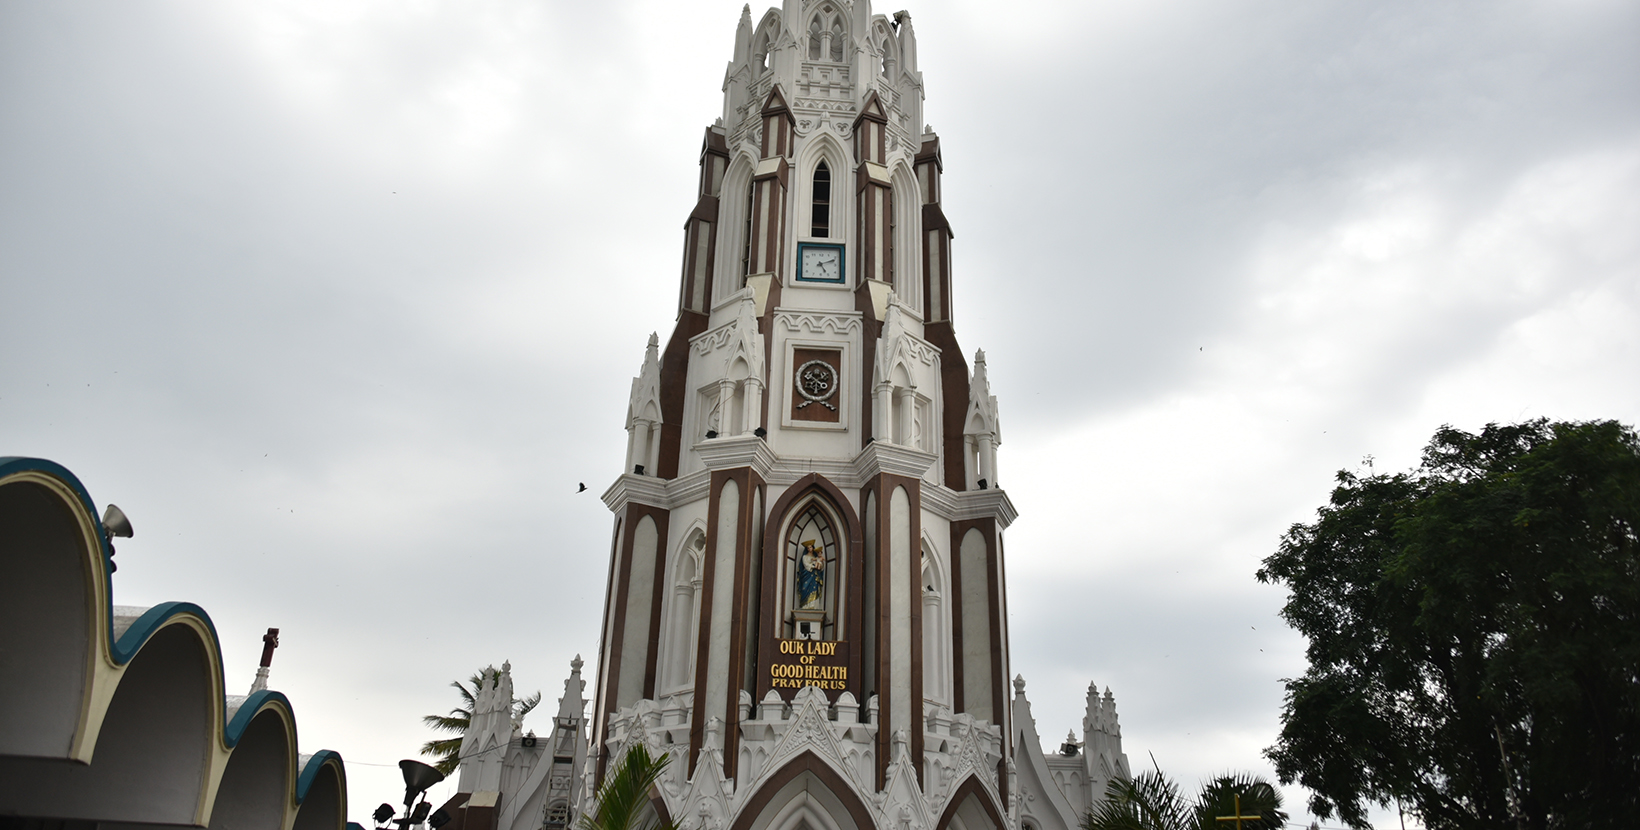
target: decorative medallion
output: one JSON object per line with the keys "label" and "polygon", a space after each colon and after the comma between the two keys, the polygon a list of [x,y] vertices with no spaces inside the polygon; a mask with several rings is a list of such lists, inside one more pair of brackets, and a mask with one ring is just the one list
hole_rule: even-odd
{"label": "decorative medallion", "polygon": [[818,404],[836,412],[838,407],[829,402],[836,394],[838,384],[837,371],[829,362],[815,358],[803,364],[796,373],[795,381],[796,389],[805,400],[797,404],[797,409],[802,409],[812,404]]}

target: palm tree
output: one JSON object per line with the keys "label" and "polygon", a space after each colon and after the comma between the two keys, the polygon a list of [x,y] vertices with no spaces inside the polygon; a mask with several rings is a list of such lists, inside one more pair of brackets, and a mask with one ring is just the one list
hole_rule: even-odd
{"label": "palm tree", "polygon": [[1221,775],[1205,783],[1193,801],[1184,799],[1179,786],[1158,769],[1154,772],[1146,771],[1133,778],[1115,778],[1107,784],[1106,798],[1085,816],[1082,823],[1083,830],[1224,830],[1228,823],[1218,821],[1219,817],[1237,815],[1258,815],[1258,830],[1279,830],[1286,822],[1288,815],[1281,811],[1282,797],[1278,790],[1259,777],[1245,773]]}
{"label": "palm tree", "polygon": [[1204,784],[1196,800],[1197,825],[1202,828],[1225,827],[1228,823],[1216,821],[1219,816],[1258,815],[1261,822],[1253,826],[1262,830],[1276,830],[1286,823],[1288,815],[1280,810],[1282,799],[1281,793],[1266,781],[1248,773],[1226,773]]}
{"label": "palm tree", "polygon": [[[464,733],[468,730],[476,704],[475,696],[486,676],[496,673],[493,668],[486,668],[470,676],[471,691],[460,681],[452,681],[451,686],[457,689],[462,699],[462,705],[450,711],[448,715],[430,715],[423,718],[424,723],[433,729],[445,732],[455,733],[456,737],[427,741],[420,750],[420,754],[439,758],[432,766],[447,776],[456,770],[460,763],[459,752]],[[521,718],[541,702],[540,691],[525,699],[512,701],[515,708],[513,718]]]}
{"label": "palm tree", "polygon": [[627,751],[620,764],[606,780],[597,793],[592,811],[583,815],[578,822],[578,830],[676,830],[675,822],[661,822],[653,816],[646,822],[638,823],[649,803],[651,789],[671,759],[668,754],[653,758],[643,744],[635,743]]}

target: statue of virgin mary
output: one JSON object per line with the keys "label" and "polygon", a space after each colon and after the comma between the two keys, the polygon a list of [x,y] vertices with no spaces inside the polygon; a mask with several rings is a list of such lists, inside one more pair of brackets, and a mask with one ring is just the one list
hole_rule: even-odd
{"label": "statue of virgin mary", "polygon": [[797,559],[796,579],[797,597],[797,607],[801,610],[823,610],[823,592],[825,577],[824,571],[825,561],[823,553],[815,540],[806,540],[801,543],[804,549]]}

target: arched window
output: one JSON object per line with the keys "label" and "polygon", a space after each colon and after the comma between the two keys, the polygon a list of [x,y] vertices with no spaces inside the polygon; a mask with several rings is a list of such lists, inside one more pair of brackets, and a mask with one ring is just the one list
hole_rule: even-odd
{"label": "arched window", "polygon": [[882,42],[881,46],[882,50],[882,76],[890,81],[894,80],[895,61],[892,42],[885,38]]}
{"label": "arched window", "polygon": [[768,32],[763,32],[758,35],[753,52],[753,62],[754,76],[759,76],[768,69],[768,55],[770,48],[770,38]]}
{"label": "arched window", "polygon": [[830,48],[830,60],[838,62],[843,61],[844,45],[844,36],[842,24],[840,18],[834,18],[832,29],[832,34]]}
{"label": "arched window", "polygon": [[817,16],[812,19],[808,30],[809,34],[809,43],[808,56],[810,60],[819,60],[821,56],[822,44],[822,33],[820,20]]}
{"label": "arched window", "polygon": [[785,534],[784,551],[787,591],[789,636],[798,639],[832,640],[837,636],[838,599],[842,588],[838,558],[839,544],[833,521],[818,501],[810,500],[796,515]]}
{"label": "arched window", "polygon": [[816,168],[812,182],[812,193],[811,236],[824,238],[829,236],[830,214],[831,175],[827,163],[822,160]]}

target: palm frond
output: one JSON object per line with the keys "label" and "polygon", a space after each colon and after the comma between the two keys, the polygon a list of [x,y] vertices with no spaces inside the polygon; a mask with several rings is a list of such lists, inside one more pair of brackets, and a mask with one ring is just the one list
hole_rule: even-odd
{"label": "palm frond", "polygon": [[618,766],[606,779],[596,796],[596,803],[592,810],[581,817],[578,823],[578,830],[677,830],[674,822],[662,822],[653,817],[639,826],[639,821],[649,807],[649,792],[672,758],[668,755],[650,756],[646,747],[640,743],[629,748]]}
{"label": "palm frond", "polygon": [[1085,816],[1082,825],[1085,830],[1187,830],[1194,824],[1191,807],[1182,796],[1179,786],[1161,773],[1148,771],[1132,778],[1115,778],[1107,784],[1106,798]]}
{"label": "palm frond", "polygon": [[436,730],[450,732],[465,732],[471,724],[470,714],[457,710],[452,712],[450,716],[429,715],[423,717],[424,724]]}

